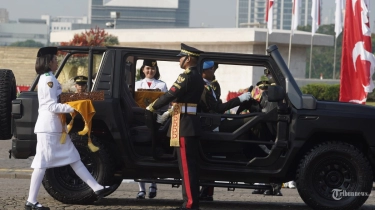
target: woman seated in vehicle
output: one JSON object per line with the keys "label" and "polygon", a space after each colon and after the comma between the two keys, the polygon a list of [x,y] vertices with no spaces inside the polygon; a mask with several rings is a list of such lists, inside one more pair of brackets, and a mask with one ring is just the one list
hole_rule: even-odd
{"label": "woman seated in vehicle", "polygon": [[160,75],[156,60],[145,59],[142,66],[140,70],[140,76],[141,80],[136,82],[135,85],[135,92],[139,89],[159,89],[163,92],[167,92],[168,90],[165,82],[164,82],[160,80],[159,81]]}
{"label": "woman seated in vehicle", "polygon": [[[158,89],[162,92],[167,92],[168,90],[165,82],[158,80],[160,75],[156,60],[145,59],[142,66],[140,70],[140,76],[142,80],[135,82],[135,91],[146,89]],[[145,100],[145,97],[148,97],[147,94],[143,94],[137,98],[137,91],[136,94],[136,99],[137,104],[141,107],[145,107],[156,99],[151,99]],[[136,198],[139,199],[144,199],[146,195],[145,182],[139,182],[139,191]],[[149,188],[149,193],[148,198],[152,198],[156,197],[157,191],[157,187],[156,183],[151,183],[151,185]],[[158,94],[150,94],[156,96]],[[152,97],[149,93],[149,97]]]}

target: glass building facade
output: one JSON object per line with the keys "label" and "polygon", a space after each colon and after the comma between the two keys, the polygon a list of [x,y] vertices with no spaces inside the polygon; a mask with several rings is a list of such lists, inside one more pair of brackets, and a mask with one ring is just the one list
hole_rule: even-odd
{"label": "glass building facade", "polygon": [[[266,26],[265,18],[266,8],[266,4],[267,0],[237,0],[237,27],[256,27],[265,28]],[[272,17],[273,24],[273,28],[276,29],[291,30],[292,16],[293,0],[274,0],[273,19]],[[300,18],[299,25],[311,25],[312,18],[311,17],[311,10],[312,0],[301,0],[301,4],[299,10]]]}
{"label": "glass building facade", "polygon": [[89,17],[92,26],[97,26],[101,28],[105,28],[107,22],[114,22],[114,19],[111,19],[110,12],[116,12],[120,13],[120,17],[116,21],[116,29],[139,28],[184,28],[189,27],[190,0],[169,0],[160,1],[152,0],[154,1],[146,0],[131,1],[123,0],[89,0]]}

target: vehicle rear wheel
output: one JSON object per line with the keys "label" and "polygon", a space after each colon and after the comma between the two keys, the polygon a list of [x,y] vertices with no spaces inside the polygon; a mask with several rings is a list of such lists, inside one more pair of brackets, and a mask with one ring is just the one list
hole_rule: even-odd
{"label": "vehicle rear wheel", "polygon": [[[62,167],[47,169],[43,182],[44,187],[51,196],[62,203],[71,204],[89,204],[95,202],[97,197],[89,186],[78,177],[69,165]],[[103,186],[110,186],[115,184],[119,186],[121,183],[122,179],[114,177],[115,170],[114,161],[105,144],[104,144],[94,137],[92,139],[94,144],[100,147],[99,151],[95,152],[90,151],[87,145],[87,136],[80,136],[76,133],[71,135],[71,138],[81,157],[81,160],[93,177]],[[114,190],[106,195],[111,194]]]}
{"label": "vehicle rear wheel", "polygon": [[340,142],[327,142],[317,146],[308,153],[300,163],[296,178],[297,188],[300,195],[306,204],[315,209],[325,209],[350,210],[359,208],[367,200],[372,188],[372,169],[368,161],[361,151],[352,145]]}
{"label": "vehicle rear wheel", "polygon": [[12,70],[4,69],[0,69],[0,140],[7,140],[11,138],[12,137],[11,128],[11,116],[12,102],[16,97],[16,81],[13,73]]}

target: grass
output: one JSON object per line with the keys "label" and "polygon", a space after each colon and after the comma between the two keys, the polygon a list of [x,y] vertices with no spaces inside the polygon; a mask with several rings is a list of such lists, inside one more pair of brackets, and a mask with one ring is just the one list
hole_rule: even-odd
{"label": "grass", "polygon": [[375,102],[366,102],[366,105],[373,106],[375,106]]}

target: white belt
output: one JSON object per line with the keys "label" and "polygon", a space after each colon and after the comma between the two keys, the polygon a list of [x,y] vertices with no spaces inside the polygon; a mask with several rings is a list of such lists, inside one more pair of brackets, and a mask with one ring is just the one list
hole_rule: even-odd
{"label": "white belt", "polygon": [[197,112],[197,107],[191,106],[186,106],[188,107],[182,106],[181,107],[181,113],[194,114],[194,116]]}

